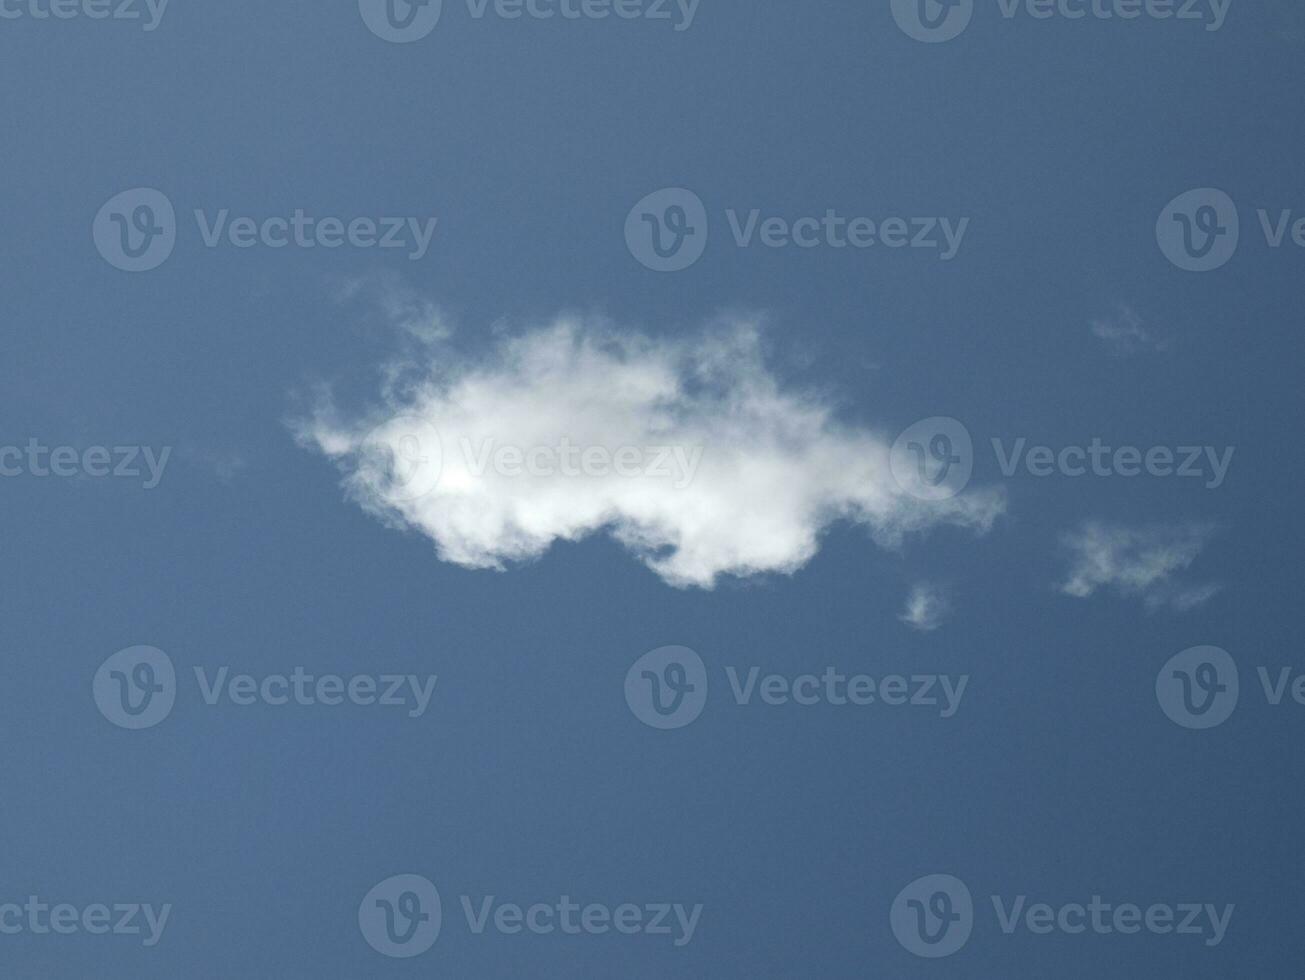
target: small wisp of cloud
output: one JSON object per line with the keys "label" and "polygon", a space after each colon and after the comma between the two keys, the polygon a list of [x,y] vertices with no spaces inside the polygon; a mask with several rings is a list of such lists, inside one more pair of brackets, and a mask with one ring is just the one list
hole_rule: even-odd
{"label": "small wisp of cloud", "polygon": [[1162,352],[1169,349],[1170,341],[1154,334],[1135,311],[1127,305],[1120,305],[1113,316],[1094,319],[1090,324],[1093,335],[1107,344],[1112,354],[1117,357],[1127,357],[1146,351]]}
{"label": "small wisp of cloud", "polygon": [[937,630],[951,614],[952,606],[949,594],[944,588],[931,583],[921,582],[913,586],[907,597],[904,610],[898,617],[900,621],[921,632],[931,632]]}
{"label": "small wisp of cloud", "polygon": [[1179,574],[1186,571],[1200,554],[1214,533],[1214,527],[1206,524],[1160,525],[1136,527],[1090,520],[1077,530],[1063,536],[1062,543],[1070,556],[1070,570],[1060,589],[1063,594],[1078,598],[1088,598],[1102,588],[1124,598],[1140,598],[1149,609],[1166,609],[1183,612],[1201,605],[1217,594],[1221,587],[1213,583],[1190,583]]}
{"label": "small wisp of cloud", "polygon": [[393,271],[353,277],[344,281],[335,292],[335,301],[342,304],[357,301],[371,302],[385,324],[420,342],[431,343],[447,339],[450,331],[435,304],[407,285]]}

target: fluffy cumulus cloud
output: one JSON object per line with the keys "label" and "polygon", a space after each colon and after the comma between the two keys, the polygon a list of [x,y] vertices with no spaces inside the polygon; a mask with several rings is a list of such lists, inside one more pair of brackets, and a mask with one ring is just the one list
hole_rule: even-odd
{"label": "fluffy cumulus cloud", "polygon": [[951,602],[946,590],[930,583],[919,583],[912,588],[907,597],[905,607],[898,619],[915,629],[925,632],[933,631],[939,628],[951,612]]}
{"label": "fluffy cumulus cloud", "polygon": [[541,556],[552,544],[607,532],[671,585],[711,588],[720,576],[794,572],[816,555],[822,531],[839,520],[862,525],[881,546],[894,547],[909,533],[949,524],[985,533],[1005,507],[1001,490],[979,488],[946,500],[925,500],[899,485],[889,469],[890,443],[880,434],[839,421],[825,397],[786,386],[767,365],[759,330],[749,322],[720,323],[687,339],[656,339],[601,323],[565,317],[497,339],[488,351],[470,359],[458,354],[446,331],[430,324],[429,310],[408,300],[399,312],[426,325],[422,341],[386,370],[376,406],[367,411],[344,412],[327,396],[293,426],[300,441],[332,458],[343,471],[345,491],[358,504],[391,525],[415,529],[431,538],[441,559],[469,568],[501,569]]}
{"label": "fluffy cumulus cloud", "polygon": [[1220,590],[1214,583],[1191,583],[1181,574],[1189,568],[1204,548],[1214,531],[1210,525],[1162,525],[1137,528],[1090,521],[1078,530],[1064,536],[1063,542],[1070,556],[1070,570],[1061,588],[1065,594],[1084,599],[1103,589],[1124,597],[1141,598],[1149,608],[1167,608],[1183,612],[1204,603]]}

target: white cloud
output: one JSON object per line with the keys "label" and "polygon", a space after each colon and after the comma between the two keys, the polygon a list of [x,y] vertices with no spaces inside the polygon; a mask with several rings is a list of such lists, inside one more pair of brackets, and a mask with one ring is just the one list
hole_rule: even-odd
{"label": "white cloud", "polygon": [[1204,548],[1214,531],[1210,525],[1182,525],[1130,528],[1123,525],[1089,522],[1079,530],[1064,536],[1063,541],[1071,555],[1071,571],[1060,589],[1064,594],[1085,599],[1103,587],[1123,597],[1141,598],[1149,608],[1166,608],[1185,611],[1204,603],[1219,591],[1220,586],[1211,583],[1193,584],[1181,580],[1176,573],[1186,571]]}
{"label": "white cloud", "polygon": [[1099,318],[1092,321],[1091,328],[1094,335],[1109,345],[1113,354],[1120,357],[1129,356],[1143,350],[1163,351],[1168,349],[1170,341],[1156,336],[1149,330],[1140,316],[1129,306],[1121,305],[1113,317]]}
{"label": "white cloud", "polygon": [[[719,576],[796,571],[817,553],[821,532],[838,520],[862,524],[882,546],[895,547],[905,534],[947,523],[985,532],[1005,507],[1002,489],[979,489],[945,501],[919,500],[899,488],[888,468],[889,442],[876,433],[839,422],[823,397],[786,387],[765,365],[758,329],[748,322],[721,323],[690,340],[657,339],[604,324],[563,318],[497,341],[487,354],[471,360],[458,355],[437,329],[427,332],[427,341],[384,370],[380,410],[344,414],[325,396],[312,415],[293,424],[299,440],[339,463],[349,497],[390,525],[417,529],[433,540],[441,559],[466,567],[500,569],[541,555],[553,544],[606,531],[671,585],[711,588]],[[426,419],[414,437],[410,423],[386,422],[398,415]],[[399,310],[420,310],[425,323],[441,322],[409,299]],[[421,437],[432,426],[439,434],[435,453]],[[590,447],[589,468],[570,452]],[[669,452],[662,469],[652,465],[663,448]],[[612,471],[626,450],[624,474]]]}
{"label": "white cloud", "polygon": [[927,632],[937,630],[951,613],[951,603],[946,591],[935,585],[928,583],[919,583],[913,587],[907,597],[905,607],[898,619],[918,630]]}

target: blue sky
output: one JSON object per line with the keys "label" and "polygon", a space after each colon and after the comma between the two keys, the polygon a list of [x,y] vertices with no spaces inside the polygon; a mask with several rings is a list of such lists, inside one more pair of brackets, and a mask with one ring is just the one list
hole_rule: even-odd
{"label": "blue sky", "polygon": [[[1287,0],[1165,7],[1109,3],[924,5],[851,3],[624,3],[627,17],[517,17],[448,0],[430,32],[400,44],[377,35],[381,4],[139,2],[101,20],[97,3],[0,2],[4,170],[0,470],[9,560],[0,572],[6,856],[0,900],[0,974],[18,977],[1284,976],[1299,963],[1295,676],[1301,462],[1290,450],[1302,409],[1296,289],[1305,257],[1298,97],[1305,15]],[[1196,933],[1163,928],[1192,904]]]}

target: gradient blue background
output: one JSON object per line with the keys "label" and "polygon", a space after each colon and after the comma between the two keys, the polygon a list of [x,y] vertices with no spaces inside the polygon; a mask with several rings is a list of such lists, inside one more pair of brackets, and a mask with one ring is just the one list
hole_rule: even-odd
{"label": "gradient blue background", "polygon": [[[176,445],[163,485],[146,494],[132,481],[2,480],[0,900],[174,902],[164,942],[26,935],[0,938],[0,974],[10,977],[1272,977],[1297,975],[1302,956],[1299,761],[1305,709],[1264,707],[1252,666],[1299,664],[1301,249],[1266,250],[1246,220],[1256,207],[1305,209],[1299,105],[1305,20],[1297,2],[1237,0],[1221,33],[1186,24],[1004,21],[985,0],[962,39],[929,47],[903,35],[883,2],[704,0],[691,31],[641,22],[477,22],[451,2],[435,34],[407,47],[377,41],[350,3],[174,0],[158,32],[114,22],[0,22],[0,337],[0,443]],[[946,530],[887,554],[854,529],[834,528],[818,558],[794,577],[675,592],[605,539],[564,547],[511,574],[475,573],[437,562],[429,541],[386,529],[343,500],[333,467],[296,447],[283,422],[299,390],[319,377],[367,384],[393,338],[330,296],[343,278],[389,269],[451,311],[468,346],[489,343],[488,324],[580,310],[674,335],[727,308],[766,311],[781,376],[839,393],[848,419],[895,430],[926,416],[954,415],[986,441],[1236,445],[1229,481],[1010,479],[1010,512],[988,539]],[[439,215],[435,248],[418,264],[396,252],[203,249],[188,216],[172,260],[146,276],[118,273],[92,247],[90,221],[108,197],[141,184],[164,190],[181,212],[227,207],[240,214]],[[1226,590],[1190,614],[1148,613],[1139,602],[1059,596],[1057,534],[1086,519],[1216,521],[1222,530],[1197,567]],[[726,664],[774,671],[969,672],[971,688],[955,719],[876,709],[734,708],[722,679]],[[973,221],[960,256],[949,265],[912,252],[733,249],[720,216],[725,207],[781,214],[968,215]],[[206,708],[194,695],[191,665],[255,672],[437,672],[433,708],[420,722],[380,709]],[[1042,899],[1237,903],[1228,939],[1211,951],[1191,937],[1001,936],[987,895]],[[651,937],[472,936],[457,917],[460,893],[518,901],[703,902],[707,910],[690,947]],[[688,272],[659,277],[635,263],[621,240],[626,211],[646,193],[671,184],[693,188],[717,220],[708,254]],[[141,734],[114,729],[94,710],[89,680],[106,656],[133,643],[161,646],[183,673],[183,696],[165,724]],[[1188,733],[1163,717],[1152,694],[1156,669],[1181,648],[1221,644],[1243,664],[1244,705],[1222,729]],[[970,946],[944,962],[918,961],[893,941],[887,910],[901,886],[932,871],[961,876],[981,907]],[[658,733],[636,722],[621,697],[628,664],[664,643],[696,648],[717,684],[704,717],[682,732]],[[445,935],[416,961],[383,960],[358,935],[356,905],[376,881],[406,871],[428,875],[444,892]],[[1218,274],[1180,273],[1156,249],[1153,222],[1172,196],[1209,184],[1243,204],[1243,250]],[[1118,360],[1088,329],[1123,302],[1175,341],[1171,350]],[[915,634],[896,619],[907,587],[920,576],[952,583],[957,615],[936,634]],[[207,460],[235,455],[247,464],[225,481]],[[979,483],[1001,479],[990,453],[980,453]]]}

